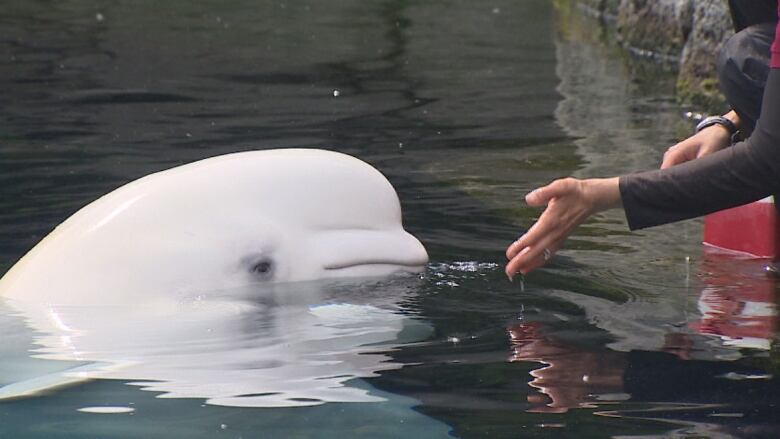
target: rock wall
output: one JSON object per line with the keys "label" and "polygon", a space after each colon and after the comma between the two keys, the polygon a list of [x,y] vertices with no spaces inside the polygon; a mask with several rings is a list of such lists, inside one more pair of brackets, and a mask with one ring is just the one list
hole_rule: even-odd
{"label": "rock wall", "polygon": [[578,0],[583,9],[599,16],[607,23],[613,23],[618,39],[627,49],[636,54],[674,65],[679,73],[677,84],[678,95],[681,101],[711,108],[722,105],[723,99],[718,90],[715,69],[716,56],[725,40],[733,33],[727,0]]}
{"label": "rock wall", "polygon": [[719,91],[715,70],[715,61],[722,45],[733,33],[733,27],[726,0],[696,0],[689,3],[694,4],[693,9],[691,31],[683,48],[680,59],[677,85],[678,95],[681,100],[694,103],[715,104],[724,101]]}

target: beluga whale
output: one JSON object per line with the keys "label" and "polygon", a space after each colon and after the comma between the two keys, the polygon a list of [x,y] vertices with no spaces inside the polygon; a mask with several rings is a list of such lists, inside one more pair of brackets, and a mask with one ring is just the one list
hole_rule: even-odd
{"label": "beluga whale", "polygon": [[429,259],[422,244],[403,229],[400,203],[394,188],[380,172],[361,160],[342,153],[312,149],[281,149],[244,152],[214,157],[155,173],[132,182],[94,201],[71,216],[33,248],[0,279],[0,296],[12,299],[60,304],[97,304],[139,302],[153,298],[186,296],[202,291],[226,290],[247,285],[348,277],[381,276],[400,271],[421,271]]}
{"label": "beluga whale", "polygon": [[429,324],[405,313],[401,305],[421,280],[416,276],[386,276],[395,273],[417,273],[425,269],[429,258],[421,242],[403,229],[400,201],[393,187],[379,171],[359,159],[340,153],[309,148],[242,152],[215,157],[152,174],[121,187],[77,211],[26,254],[0,280],[0,333],[7,334],[0,355],[8,360],[0,370],[0,400],[41,395],[58,388],[95,379],[115,379],[156,392],[167,398],[203,398],[211,405],[267,407],[313,405],[329,402],[373,402],[387,399],[355,380],[376,375],[378,371],[403,367],[385,354],[399,343],[427,339],[433,331]]}

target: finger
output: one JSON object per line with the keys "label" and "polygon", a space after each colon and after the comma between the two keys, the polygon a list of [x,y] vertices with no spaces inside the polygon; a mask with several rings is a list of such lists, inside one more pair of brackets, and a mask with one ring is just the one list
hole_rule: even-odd
{"label": "finger", "polygon": [[523,273],[523,263],[524,261],[523,256],[531,250],[531,247],[526,247],[507,263],[505,267],[505,272],[508,278],[512,280],[515,274],[519,273]]}
{"label": "finger", "polygon": [[527,232],[528,231],[524,231],[517,236],[516,240],[511,243],[507,248],[505,252],[507,259],[511,259],[519,250],[517,243]]}
{"label": "finger", "polygon": [[551,200],[556,197],[560,197],[570,190],[569,186],[573,183],[568,179],[559,179],[545,186],[538,188],[527,194],[525,198],[527,203],[532,206],[539,206],[546,205]]}
{"label": "finger", "polygon": [[522,247],[520,246],[519,241],[520,237],[518,239],[508,246],[505,253],[507,260],[510,260],[519,253]]}
{"label": "finger", "polygon": [[665,169],[671,167],[689,160],[683,150],[668,150],[665,154],[661,165],[661,169]]}
{"label": "finger", "polygon": [[557,242],[562,237],[559,227],[561,224],[561,214],[552,214],[551,209],[555,204],[550,203],[535,223],[530,227],[528,231],[508,247],[506,253],[507,259],[512,259],[526,247],[537,247],[542,240],[546,240],[548,244]]}
{"label": "finger", "polygon": [[[517,241],[519,247],[518,251],[510,258],[505,270],[510,279],[516,272],[527,273],[545,264],[548,258],[561,247],[562,241],[557,233],[550,232],[532,236],[532,240],[529,244],[525,244],[522,240]],[[546,223],[543,218],[536,224]],[[545,249],[549,250],[549,254],[545,258]]]}
{"label": "finger", "polygon": [[507,248],[506,255],[508,259],[512,259],[521,251],[525,248],[531,246],[543,236],[547,228],[545,222],[541,221],[544,214],[540,218],[525,234],[521,236]]}
{"label": "finger", "polygon": [[545,254],[545,249],[549,250],[549,258],[558,249],[551,243],[546,243],[533,247],[527,247],[506,264],[505,271],[510,280],[516,273],[521,273],[526,274],[546,264],[550,260]]}
{"label": "finger", "polygon": [[660,167],[660,169],[666,169],[676,164],[676,157],[672,154],[670,154],[668,150],[664,155],[662,163]]}
{"label": "finger", "polygon": [[693,141],[692,138],[688,138],[670,147],[665,151],[660,169],[664,169],[689,160],[694,157],[689,157],[689,150],[692,148],[696,149],[696,142]]}

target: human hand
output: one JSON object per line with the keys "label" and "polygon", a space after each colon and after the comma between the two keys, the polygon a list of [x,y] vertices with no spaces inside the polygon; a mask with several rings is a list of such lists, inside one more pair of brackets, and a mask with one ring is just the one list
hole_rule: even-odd
{"label": "human hand", "polygon": [[522,236],[507,248],[506,255],[509,261],[505,269],[507,275],[511,280],[515,273],[527,273],[545,264],[552,254],[562,247],[563,243],[575,228],[596,212],[620,205],[620,196],[618,178],[580,180],[571,178],[557,180],[546,186],[537,189],[526,195],[526,202],[532,206],[547,206],[537,222]]}
{"label": "human hand", "polygon": [[[701,131],[669,148],[664,154],[661,169],[665,169],[675,165],[699,158],[706,155],[716,152],[728,146],[731,142],[731,133],[723,125],[715,124],[701,130]],[[723,116],[731,121],[736,126],[740,125],[739,117],[733,110]]]}

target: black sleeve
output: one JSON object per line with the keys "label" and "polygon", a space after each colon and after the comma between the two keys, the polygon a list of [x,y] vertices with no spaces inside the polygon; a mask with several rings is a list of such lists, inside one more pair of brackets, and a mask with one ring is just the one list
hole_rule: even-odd
{"label": "black sleeve", "polygon": [[747,27],[757,24],[768,22],[776,22],[778,17],[777,12],[777,0],[729,0],[729,7],[735,31],[738,32]]}
{"label": "black sleeve", "polygon": [[620,178],[619,187],[630,229],[634,230],[691,218],[758,200],[773,194],[780,193],[780,69],[771,69],[765,90],[760,118],[754,131],[749,139],[713,154],[666,169],[627,175]]}

